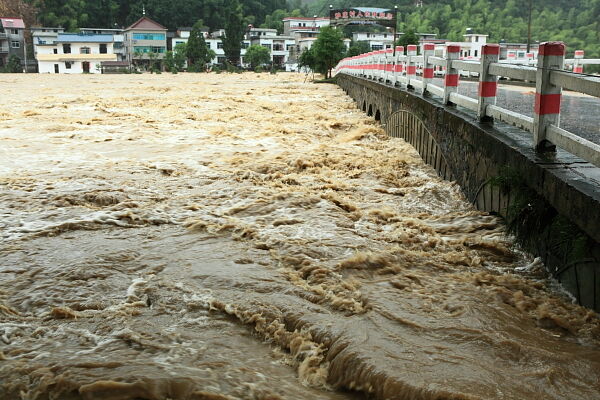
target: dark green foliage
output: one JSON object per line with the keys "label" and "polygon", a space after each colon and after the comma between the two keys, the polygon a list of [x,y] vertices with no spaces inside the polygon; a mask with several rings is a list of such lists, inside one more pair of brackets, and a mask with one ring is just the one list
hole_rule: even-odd
{"label": "dark green foliage", "polygon": [[[527,22],[529,1],[509,0],[437,0],[425,1],[422,8],[414,7],[414,0],[363,0],[358,3],[352,3],[345,0],[318,0],[309,5],[309,15],[321,11],[320,17],[324,15],[330,3],[335,7],[352,6],[391,8],[395,5],[399,5],[399,17],[398,32],[405,32],[411,30],[422,33],[437,33],[439,38],[447,38],[453,41],[462,41],[466,28],[472,28],[476,33],[489,34],[488,42],[497,44],[501,41],[526,43],[527,39]],[[532,41],[564,41],[567,46],[567,58],[572,57],[573,51],[580,48],[586,51],[586,58],[600,58],[600,0],[533,0],[532,27]],[[586,66],[585,72],[593,71],[592,66]]]}
{"label": "dark green foliage", "polygon": [[317,69],[317,62],[313,48],[309,48],[311,49],[305,49],[301,54],[298,60],[299,67],[302,68],[308,68],[314,71]]}
{"label": "dark green foliage", "polygon": [[406,48],[406,46],[411,45],[418,45],[419,43],[419,38],[414,31],[409,29],[396,41],[396,45],[403,46]]}
{"label": "dark green foliage", "polygon": [[245,62],[250,64],[252,69],[256,69],[260,65],[270,63],[270,53],[269,49],[263,46],[259,45],[252,45],[246,49],[245,58]]}
{"label": "dark green foliage", "polygon": [[326,78],[330,77],[332,68],[344,57],[346,50],[343,41],[342,32],[332,27],[327,26],[322,28],[321,29],[319,35],[312,48],[316,64],[315,62],[316,71],[325,75],[326,75]]}
{"label": "dark green foliage", "polygon": [[238,0],[225,0],[225,8],[224,12],[225,16],[225,23],[224,27],[225,31],[225,36],[222,40],[223,44],[223,49],[228,62],[234,66],[240,66],[240,56],[242,43],[245,31],[242,7]]}
{"label": "dark green foliage", "polygon": [[371,49],[368,42],[364,41],[358,41],[356,42],[352,41],[347,53],[346,57],[352,57],[361,54],[366,53],[371,51]]}
{"label": "dark green foliage", "polygon": [[6,66],[2,68],[0,68],[0,73],[22,73],[23,69],[21,65],[21,61],[19,57],[15,55],[11,55],[8,62]]}
{"label": "dark green foliage", "polygon": [[[172,30],[179,27],[192,26],[200,15],[205,20],[209,28],[214,29],[222,28],[227,20],[224,7],[226,0],[76,0],[32,0],[32,4],[38,9],[38,18],[44,26],[62,26],[70,31],[83,27],[124,27],[134,22],[142,16],[142,8],[145,7],[146,15]],[[256,25],[264,23],[267,15],[278,9],[286,9],[286,0],[243,0],[241,4],[244,15],[248,21]]]}
{"label": "dark green foliage", "polygon": [[204,28],[204,24],[202,20],[199,20],[194,26],[187,43],[185,49],[189,65],[204,65],[210,63],[214,56],[214,51],[208,48],[202,30]]}

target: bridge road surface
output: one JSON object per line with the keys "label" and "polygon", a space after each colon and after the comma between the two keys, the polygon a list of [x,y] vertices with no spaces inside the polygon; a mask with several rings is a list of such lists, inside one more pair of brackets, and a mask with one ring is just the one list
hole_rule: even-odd
{"label": "bridge road surface", "polygon": [[570,399],[600,399],[600,324],[598,315],[573,303],[544,273],[542,264],[515,248],[498,219],[474,210],[454,183],[442,181],[403,140],[386,138],[378,123],[365,116],[337,86],[305,83],[303,74],[244,74],[112,75],[5,75],[0,77],[0,305],[0,399]]}

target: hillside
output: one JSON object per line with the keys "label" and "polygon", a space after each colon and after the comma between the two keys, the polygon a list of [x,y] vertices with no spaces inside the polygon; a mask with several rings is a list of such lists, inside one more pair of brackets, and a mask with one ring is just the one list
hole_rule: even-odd
{"label": "hillside", "polygon": [[[466,28],[472,28],[477,32],[490,34],[489,42],[498,42],[503,39],[509,42],[527,42],[527,19],[529,2],[525,0],[424,0],[424,8],[415,8],[413,0],[362,0],[359,5],[367,7],[392,7],[398,4],[400,13],[399,30],[412,29],[419,32],[436,32],[439,37],[457,41],[461,40]],[[533,0],[532,27],[532,41],[560,40],[566,42],[568,50],[582,49],[586,50],[586,57],[600,57],[600,0]],[[331,3],[336,7],[341,7],[349,3],[344,0],[316,0],[310,7],[310,12],[316,12]]]}

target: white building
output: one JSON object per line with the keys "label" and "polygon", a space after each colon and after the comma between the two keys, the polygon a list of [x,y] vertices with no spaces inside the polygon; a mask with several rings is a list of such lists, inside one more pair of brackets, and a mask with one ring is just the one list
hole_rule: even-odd
{"label": "white building", "polygon": [[53,44],[41,44],[35,45],[38,63],[38,69],[40,73],[101,73],[101,63],[104,61],[117,61],[117,56],[114,52],[113,44],[114,40],[112,35],[73,33],[58,33],[57,38]]}
{"label": "white building", "polygon": [[360,41],[368,43],[371,50],[374,51],[379,50],[388,49],[392,48],[394,41],[394,37],[393,33],[383,32],[354,32],[352,39],[355,43],[356,42]]}
{"label": "white building", "polygon": [[[291,36],[295,41],[295,48],[291,48],[290,51],[288,64],[292,64],[295,65],[299,56],[305,49],[310,48],[318,35],[321,28],[330,24],[330,18],[314,17],[310,18],[302,17],[287,17],[283,19],[284,28],[283,33],[284,36]],[[294,66],[286,66],[286,69],[296,70]]]}
{"label": "white building", "polygon": [[292,36],[279,36],[276,29],[256,28],[251,28],[248,32],[246,36],[250,41],[250,45],[259,45],[265,47],[270,50],[271,62],[275,65],[284,66],[289,60],[290,56],[290,52],[293,52],[296,44],[296,42]]}
{"label": "white building", "polygon": [[59,34],[64,32],[64,28],[60,27],[55,28],[51,27],[32,27],[31,29],[32,39],[34,47],[34,56],[37,60],[37,52],[38,46],[43,46],[45,45],[54,46]]}
{"label": "white building", "polygon": [[80,31],[87,34],[92,34],[113,35],[114,40],[113,45],[114,52],[117,56],[117,61],[127,61],[127,56],[124,44],[124,30],[116,28],[115,29],[93,28],[81,28]]}

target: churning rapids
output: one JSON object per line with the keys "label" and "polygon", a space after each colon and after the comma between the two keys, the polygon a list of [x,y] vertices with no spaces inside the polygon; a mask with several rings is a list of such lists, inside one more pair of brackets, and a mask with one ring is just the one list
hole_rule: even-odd
{"label": "churning rapids", "polygon": [[600,323],[597,314],[573,304],[543,273],[543,265],[514,247],[497,218],[475,211],[455,184],[441,180],[403,140],[387,138],[378,124],[364,115],[338,87],[303,82],[304,75],[247,73],[236,75],[208,74],[91,76],[0,76],[0,399],[266,399],[600,399]]}

